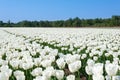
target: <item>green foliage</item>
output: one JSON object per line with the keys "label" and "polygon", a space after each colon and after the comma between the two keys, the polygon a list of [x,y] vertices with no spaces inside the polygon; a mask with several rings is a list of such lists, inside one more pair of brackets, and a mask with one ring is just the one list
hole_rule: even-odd
{"label": "green foliage", "polygon": [[2,57],[3,60],[6,60],[6,52]]}
{"label": "green foliage", "polygon": [[77,17],[72,19],[73,18],[66,19],[68,20],[63,20],[49,21],[29,21],[25,20],[17,23],[12,23],[10,20],[6,23],[5,23],[2,21],[0,21],[0,27],[109,27],[116,26],[120,26],[120,16],[112,16],[111,18],[101,19],[103,18],[89,19],[81,19]]}

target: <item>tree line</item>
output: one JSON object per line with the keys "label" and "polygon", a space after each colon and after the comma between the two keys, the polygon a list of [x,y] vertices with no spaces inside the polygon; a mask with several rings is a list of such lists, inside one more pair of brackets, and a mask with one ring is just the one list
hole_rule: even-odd
{"label": "tree line", "polygon": [[11,22],[10,20],[7,22],[0,21],[0,27],[111,27],[116,26],[114,27],[119,26],[120,26],[120,16],[112,16],[111,18],[107,18],[103,19],[102,18],[90,19],[81,19],[77,17],[75,18],[70,18],[66,20],[62,20],[50,21],[30,21],[26,20],[15,23]]}

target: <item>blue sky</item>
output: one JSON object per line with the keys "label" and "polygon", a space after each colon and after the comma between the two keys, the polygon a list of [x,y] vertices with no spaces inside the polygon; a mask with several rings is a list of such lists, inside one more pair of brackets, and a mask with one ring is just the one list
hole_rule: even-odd
{"label": "blue sky", "polygon": [[11,20],[12,22],[16,22],[24,20],[57,20],[65,20],[69,18],[79,17],[80,18],[97,18],[107,18],[112,16],[113,15],[120,15],[120,0],[0,0],[0,20],[6,21]]}

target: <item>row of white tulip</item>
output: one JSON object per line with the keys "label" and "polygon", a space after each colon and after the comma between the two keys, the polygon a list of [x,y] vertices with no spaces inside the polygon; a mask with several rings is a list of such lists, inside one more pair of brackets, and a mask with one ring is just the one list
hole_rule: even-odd
{"label": "row of white tulip", "polygon": [[[89,80],[119,80],[120,70],[120,34],[119,30],[113,29],[99,29],[101,30],[95,29],[59,29],[59,30],[52,28],[54,29],[27,29],[23,28],[19,29],[13,29],[4,29],[0,31],[3,34],[0,34],[0,80],[78,80],[83,78],[87,78]],[[83,77],[80,77],[82,73]]]}

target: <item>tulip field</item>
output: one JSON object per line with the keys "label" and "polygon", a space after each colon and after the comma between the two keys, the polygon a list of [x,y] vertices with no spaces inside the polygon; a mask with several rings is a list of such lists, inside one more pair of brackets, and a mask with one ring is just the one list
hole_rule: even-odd
{"label": "tulip field", "polygon": [[120,29],[115,29],[103,28],[97,29],[99,28],[1,28],[0,31],[0,80],[120,80]]}

